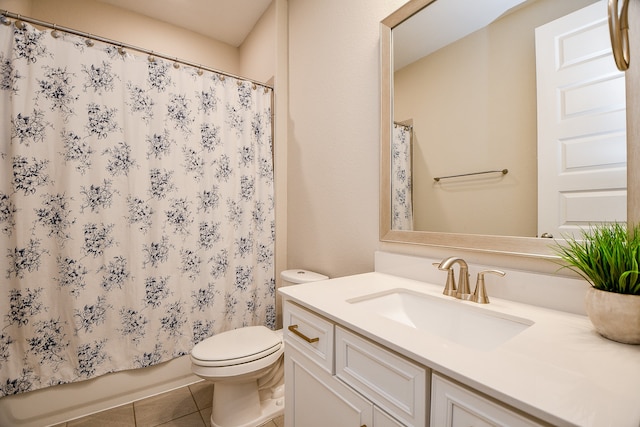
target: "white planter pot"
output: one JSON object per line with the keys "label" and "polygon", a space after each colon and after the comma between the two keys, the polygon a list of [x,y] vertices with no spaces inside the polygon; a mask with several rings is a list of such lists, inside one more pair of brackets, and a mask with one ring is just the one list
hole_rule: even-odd
{"label": "white planter pot", "polygon": [[590,288],[585,296],[586,310],[589,317],[597,332],[606,338],[619,342],[629,344],[640,344],[640,296],[636,295],[628,295],[598,290],[594,288]]}

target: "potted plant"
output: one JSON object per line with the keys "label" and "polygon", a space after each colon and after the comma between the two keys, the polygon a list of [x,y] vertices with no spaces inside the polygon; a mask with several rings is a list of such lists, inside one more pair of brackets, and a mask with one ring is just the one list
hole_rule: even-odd
{"label": "potted plant", "polygon": [[554,249],[561,259],[563,267],[575,271],[590,283],[591,287],[587,292],[585,299],[587,313],[597,332],[608,339],[629,344],[640,344],[640,225],[628,230],[624,224],[618,223],[597,225],[582,232],[580,240],[568,235],[563,243],[556,243]]}

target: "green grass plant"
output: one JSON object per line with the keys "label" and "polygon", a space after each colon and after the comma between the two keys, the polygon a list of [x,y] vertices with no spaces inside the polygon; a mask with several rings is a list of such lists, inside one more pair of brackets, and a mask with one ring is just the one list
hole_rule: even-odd
{"label": "green grass plant", "polygon": [[627,230],[626,224],[616,223],[596,225],[587,230],[583,230],[579,239],[572,236],[565,236],[565,242],[557,242],[553,249],[558,254],[562,261],[563,268],[568,268],[583,276],[595,289],[623,294],[640,295],[640,226],[635,226],[633,230]]}

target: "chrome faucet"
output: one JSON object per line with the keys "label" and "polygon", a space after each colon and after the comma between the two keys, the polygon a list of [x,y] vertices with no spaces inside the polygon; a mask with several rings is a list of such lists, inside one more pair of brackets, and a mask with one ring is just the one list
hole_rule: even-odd
{"label": "chrome faucet", "polygon": [[[449,257],[441,262],[437,268],[444,271],[448,271],[448,275],[447,280],[443,294],[456,297],[457,299],[469,300],[472,296],[469,285],[469,278],[468,265],[462,258],[456,257]],[[459,276],[459,285],[456,289],[456,287],[453,269],[454,264],[459,264],[460,269]]]}

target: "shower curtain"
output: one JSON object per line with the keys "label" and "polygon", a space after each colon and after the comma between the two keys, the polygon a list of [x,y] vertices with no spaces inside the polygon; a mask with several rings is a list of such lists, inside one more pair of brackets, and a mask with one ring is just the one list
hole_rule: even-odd
{"label": "shower curtain", "polygon": [[271,114],[271,89],[233,78],[123,51],[114,46],[55,31],[42,31],[27,25],[0,25],[0,351],[0,396],[15,394],[122,370],[150,366],[188,353],[195,343],[218,332],[248,325],[275,326],[274,219]]}
{"label": "shower curtain", "polygon": [[412,176],[412,127],[398,123],[394,123],[391,148],[391,187],[392,195],[391,199],[392,217],[392,230],[413,230]]}

